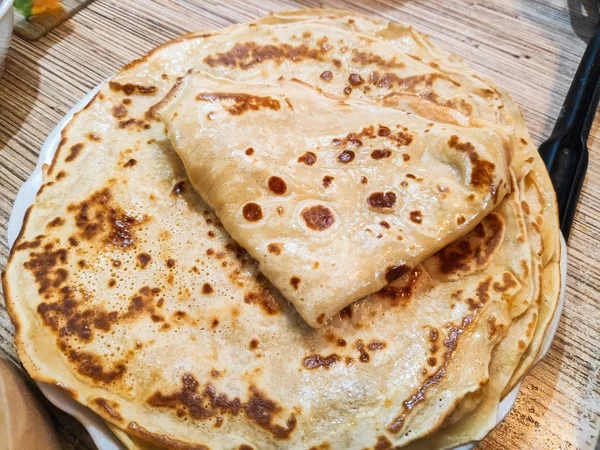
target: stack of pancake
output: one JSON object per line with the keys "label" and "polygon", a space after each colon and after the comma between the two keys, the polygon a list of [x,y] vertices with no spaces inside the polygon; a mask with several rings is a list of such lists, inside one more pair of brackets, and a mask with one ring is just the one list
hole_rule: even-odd
{"label": "stack of pancake", "polygon": [[499,403],[534,363],[557,303],[560,284],[560,246],[554,191],[517,107],[505,92],[407,26],[331,10],[307,10],[275,15],[212,33],[193,33],[159,47],[120,71],[64,129],[61,142],[14,246],[2,280],[21,360],[33,379],[55,384],[103,417],[128,448],[223,449],[328,449],[449,448],[484,437],[495,425]]}

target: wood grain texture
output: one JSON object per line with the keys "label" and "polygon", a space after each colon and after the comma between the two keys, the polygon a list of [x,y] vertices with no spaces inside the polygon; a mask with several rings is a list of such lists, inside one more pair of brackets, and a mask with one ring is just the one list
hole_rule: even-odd
{"label": "wood grain texture", "polygon": [[[188,31],[221,27],[255,18],[272,11],[309,7],[330,7],[352,10],[412,24],[418,29],[431,35],[439,45],[464,57],[473,68],[491,77],[510,92],[521,106],[535,141],[539,144],[548,136],[597,19],[597,14],[590,4],[576,0],[426,0],[404,1],[385,0],[359,1],[231,0],[219,3],[185,0],[129,0],[98,0],[45,38],[32,44],[14,37],[5,76],[0,85],[0,268],[5,264],[9,249],[5,237],[12,204],[18,189],[33,169],[42,143],[60,119],[86,92],[131,60],[164,41]],[[526,379],[514,410],[480,445],[480,449],[594,449],[600,427],[600,301],[600,121],[599,117],[593,127],[589,143],[590,163],[569,245],[569,266],[566,304],[558,333],[549,355]],[[84,430],[64,415],[56,415],[65,448],[93,448]],[[15,358],[11,326],[4,309],[0,306],[0,346],[10,357]]]}

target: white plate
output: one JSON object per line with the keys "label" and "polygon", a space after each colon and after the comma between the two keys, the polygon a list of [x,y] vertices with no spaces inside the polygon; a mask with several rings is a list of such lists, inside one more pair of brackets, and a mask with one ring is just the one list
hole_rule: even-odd
{"label": "white plate", "polygon": [[[77,103],[61,121],[46,140],[41,150],[38,163],[32,174],[20,189],[15,200],[8,226],[8,243],[11,248],[20,231],[27,208],[34,202],[36,194],[42,183],[42,168],[44,164],[50,164],[60,141],[62,130],[75,114],[89,103],[100,88],[98,86]],[[88,431],[99,450],[125,450],[125,448],[109,429],[102,419],[92,411],[69,397],[60,389],[52,385],[41,383],[37,383],[43,393],[52,404],[79,420]],[[534,365],[538,363],[549,351],[559,323],[564,302],[566,283],[567,254],[565,242],[561,235],[561,290],[559,300],[555,314],[543,343],[540,353]],[[514,405],[521,386],[521,381],[500,403],[497,416],[497,425],[508,415]],[[474,442],[456,448],[453,450],[471,450],[478,444]]]}

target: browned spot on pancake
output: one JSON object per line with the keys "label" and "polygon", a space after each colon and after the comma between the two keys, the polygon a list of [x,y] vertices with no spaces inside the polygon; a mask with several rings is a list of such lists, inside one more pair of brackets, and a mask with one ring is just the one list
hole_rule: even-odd
{"label": "browned spot on pancake", "polygon": [[396,203],[397,195],[393,192],[390,191],[386,192],[375,192],[371,194],[368,198],[368,204],[373,208],[381,209],[384,208],[392,208]]}
{"label": "browned spot on pancake", "polygon": [[176,263],[176,261],[174,259],[170,258],[168,258],[165,263],[167,267],[171,269],[175,267]]}
{"label": "browned spot on pancake", "polygon": [[388,450],[392,449],[393,445],[390,441],[386,436],[381,435],[377,437],[377,441],[374,447],[374,450]]}
{"label": "browned spot on pancake", "polygon": [[259,205],[253,202],[249,202],[244,205],[242,212],[244,217],[247,221],[254,222],[261,220],[263,217],[262,209]]}
{"label": "browned spot on pancake", "polygon": [[462,216],[459,216],[456,220],[457,225],[462,225],[464,224],[466,220],[464,216],[460,215]]}
{"label": "browned spot on pancake", "polygon": [[280,307],[275,299],[267,289],[263,289],[258,292],[250,291],[252,292],[246,292],[244,296],[244,302],[247,304],[254,304],[260,306],[267,314],[272,315],[276,314],[280,312]]}
{"label": "browned spot on pancake", "polygon": [[323,313],[319,315],[316,320],[318,324],[323,324],[325,320],[325,314]]}
{"label": "browned spot on pancake", "polygon": [[327,71],[322,72],[320,76],[321,79],[328,82],[332,80],[333,78],[333,74],[331,71],[327,70]]}
{"label": "browned spot on pancake", "polygon": [[70,148],[70,152],[69,153],[65,159],[65,162],[70,162],[74,160],[80,153],[83,149],[85,144],[81,143],[77,143]]}
{"label": "browned spot on pancake", "polygon": [[352,317],[352,309],[351,305],[348,305],[341,310],[339,314],[340,320],[351,319]]}
{"label": "browned spot on pancake", "polygon": [[322,231],[332,226],[335,221],[333,214],[330,209],[322,205],[315,205],[303,209],[301,214],[307,226],[311,229],[317,231]]}
{"label": "browned spot on pancake", "polygon": [[337,160],[341,163],[348,163],[354,160],[355,158],[355,153],[351,150],[345,150],[337,156]]}
{"label": "browned spot on pancake", "polygon": [[108,280],[108,284],[107,282],[109,288],[111,288],[115,286],[116,284],[116,280],[113,278],[112,278]]}
{"label": "browned spot on pancake", "polygon": [[422,223],[422,213],[419,211],[411,211],[409,215],[411,221],[415,223],[420,224]]}
{"label": "browned spot on pancake", "polygon": [[133,101],[129,98],[125,98],[122,100],[123,104],[128,105],[130,105],[132,102]]}
{"label": "browned spot on pancake", "polygon": [[151,260],[151,256],[147,253],[143,252],[135,256],[138,261],[142,269],[145,269]]}
{"label": "browned spot on pancake", "polygon": [[176,183],[173,187],[171,191],[171,194],[175,196],[182,196],[186,189],[186,183],[185,181],[181,181]]}
{"label": "browned spot on pancake", "polygon": [[130,216],[118,207],[112,205],[112,195],[110,189],[105,188],[95,193],[88,199],[76,205],[68,205],[67,211],[75,214],[75,224],[79,231],[78,237],[84,240],[91,240],[101,233],[106,235],[104,241],[109,244],[121,249],[125,249],[134,244],[134,228],[142,224],[149,219],[145,218],[139,219]]}
{"label": "browned spot on pancake", "polygon": [[210,294],[214,292],[214,290],[210,283],[205,282],[202,286],[202,293],[208,295],[206,294]]}
{"label": "browned spot on pancake", "polygon": [[388,283],[390,283],[398,278],[402,276],[410,271],[410,268],[406,265],[402,264],[402,265],[388,267],[385,274],[385,278]]}
{"label": "browned spot on pancake", "polygon": [[522,201],[521,204],[522,209],[525,214],[530,215],[531,213],[531,211],[527,202],[526,201]]}
{"label": "browned spot on pancake", "polygon": [[449,138],[448,146],[458,151],[466,153],[472,165],[471,177],[470,182],[474,187],[487,187],[491,189],[493,188],[493,183],[495,164],[492,162],[481,159],[472,143],[468,142],[461,143],[458,136],[454,135]]}
{"label": "browned spot on pancake", "polygon": [[219,323],[219,320],[215,318],[215,319],[212,320],[211,324],[211,328],[213,328],[213,329],[217,327]]}
{"label": "browned spot on pancake", "polygon": [[433,73],[417,75],[402,78],[391,72],[381,73],[377,71],[372,71],[369,77],[369,82],[373,85],[383,89],[393,90],[402,93],[409,93],[417,96],[441,106],[455,109],[466,115],[471,115],[473,111],[473,107],[463,99],[442,99],[435,91],[434,83],[438,80],[443,80],[459,87],[460,83],[441,73]]}
{"label": "browned spot on pancake", "polygon": [[311,370],[321,368],[328,369],[341,359],[337,354],[331,354],[324,357],[320,355],[315,354],[305,357],[303,360],[303,366],[307,369]]}
{"label": "browned spot on pancake", "polygon": [[279,243],[270,243],[267,248],[269,252],[276,255],[280,255],[283,248],[283,244]]}
{"label": "browned spot on pancake", "polygon": [[117,105],[112,107],[112,115],[117,118],[121,118],[127,115],[127,109],[125,106],[121,105]]}
{"label": "browned spot on pancake", "polygon": [[432,342],[436,342],[438,338],[439,334],[437,329],[433,328],[431,328],[429,334],[429,341]]}
{"label": "browned spot on pancake", "polygon": [[238,447],[238,450],[253,450],[255,449],[251,446],[244,444],[243,444]]}
{"label": "browned spot on pancake", "polygon": [[76,238],[72,237],[69,237],[68,241],[71,246],[75,247],[79,246],[79,242]]}
{"label": "browned spot on pancake", "polygon": [[373,341],[367,346],[369,350],[376,351],[384,349],[386,346],[387,345],[383,342],[377,341]]}
{"label": "browned spot on pancake", "polygon": [[351,88],[347,86],[347,87],[344,88],[343,93],[346,95],[350,95],[352,92],[352,88]]}
{"label": "browned spot on pancake", "polygon": [[443,359],[442,363],[435,373],[428,377],[424,382],[410,398],[403,402],[403,411],[394,419],[388,424],[387,429],[390,433],[396,434],[400,432],[403,426],[407,413],[413,409],[416,405],[425,399],[426,392],[433,386],[439,383],[445,377],[447,369],[453,354],[457,347],[460,336],[469,326],[474,320],[474,314],[464,318],[459,326],[452,326],[449,331],[448,336],[444,341],[446,349],[443,355]]}
{"label": "browned spot on pancake", "polygon": [[495,336],[497,332],[500,327],[497,325],[496,321],[496,317],[492,315],[490,315],[487,322],[488,336],[490,340],[494,339]]}
{"label": "browned spot on pancake", "polygon": [[503,285],[496,281],[493,285],[493,288],[495,291],[503,293],[510,289],[518,286],[518,283],[516,279],[512,274],[508,272],[503,272]]}
{"label": "browned spot on pancake", "polygon": [[55,178],[57,181],[60,180],[64,179],[68,174],[66,171],[62,170],[58,172]]}
{"label": "browned spot on pancake", "polygon": [[262,392],[252,386],[250,390],[251,395],[248,401],[243,407],[246,415],[260,426],[270,432],[275,439],[283,440],[288,439],[295,428],[297,423],[294,413],[290,414],[285,426],[273,423],[274,416],[280,413],[282,409],[277,403],[270,399]]}
{"label": "browned spot on pancake", "polygon": [[380,56],[380,55],[368,52],[363,52],[356,49],[352,51],[352,62],[359,64],[363,66],[368,65],[375,65],[383,69],[400,68],[404,68],[405,64],[401,61],[397,61],[395,56],[391,60],[387,60]]}
{"label": "browned spot on pancake", "polygon": [[[123,129],[131,127],[135,125],[141,127],[146,123],[138,119],[131,118],[131,119],[119,121],[117,126],[121,129]],[[149,125],[148,128],[150,127]]]}
{"label": "browned spot on pancake", "polygon": [[362,175],[360,180],[361,184],[367,184],[368,182],[368,181],[367,177],[363,176]]}
{"label": "browned spot on pancake", "polygon": [[534,160],[534,158],[532,157],[530,157],[526,159],[525,162],[528,163],[532,163]]}
{"label": "browned spot on pancake", "polygon": [[285,43],[274,45],[270,44],[266,45],[260,45],[253,42],[237,43],[227,52],[218,53],[206,57],[203,61],[211,67],[217,67],[221,66],[246,70],[251,68],[256,65],[268,61],[272,61],[278,65],[285,61],[300,62],[308,59],[311,60],[324,61],[331,46],[324,41],[319,41],[315,47],[311,48],[307,44],[302,44],[295,46]]}
{"label": "browned spot on pancake", "polygon": [[174,409],[179,417],[188,416],[193,419],[198,420],[205,420],[213,417],[216,415],[223,415],[228,413],[235,416],[241,411],[242,404],[239,398],[229,399],[227,395],[217,393],[215,389],[211,384],[207,384],[203,392],[198,394],[199,385],[193,375],[186,373],[182,377],[183,386],[181,391],[170,394],[163,394],[159,391],[156,392],[146,400],[148,405],[155,408],[163,408]]}
{"label": "browned spot on pancake", "polygon": [[303,163],[309,166],[311,166],[316,163],[317,159],[317,155],[315,153],[311,152],[306,152],[305,154],[299,157],[297,161],[300,163]]}
{"label": "browned spot on pancake", "polygon": [[436,366],[437,362],[436,358],[435,357],[431,357],[427,359],[427,361],[428,365],[433,367]]}
{"label": "browned spot on pancake", "polygon": [[528,145],[528,143],[525,139],[521,138],[520,137],[520,142],[524,145]]}
{"label": "browned spot on pancake", "polygon": [[268,180],[268,186],[271,192],[272,192],[276,195],[283,195],[285,194],[287,190],[287,186],[284,180],[281,178],[277,176],[271,176]]}
{"label": "browned spot on pancake", "polygon": [[395,136],[389,138],[392,139],[396,141],[396,145],[400,147],[403,146],[407,146],[411,144],[413,140],[413,137],[409,134],[401,131]]}
{"label": "browned spot on pancake", "polygon": [[149,431],[135,422],[130,422],[127,428],[127,432],[137,436],[148,442],[155,445],[159,448],[166,448],[176,450],[211,450],[207,446],[200,444],[190,444],[170,437],[166,435],[157,434]]}
{"label": "browned spot on pancake", "polygon": [[467,271],[474,267],[483,267],[489,260],[500,244],[502,240],[504,232],[504,221],[497,213],[491,213],[468,234],[464,237],[454,242],[440,250],[434,257],[439,265],[439,270],[444,274],[448,274],[460,271]]}
{"label": "browned spot on pancake", "polygon": [[209,238],[213,238],[217,235],[216,234],[213,230],[209,230],[207,233],[207,235]]}
{"label": "browned spot on pancake", "polygon": [[385,137],[390,135],[391,131],[389,127],[381,125],[379,125],[378,130],[378,135],[382,137]]}
{"label": "browned spot on pancake", "polygon": [[397,306],[406,306],[411,298],[413,294],[414,287],[422,272],[415,268],[410,274],[410,276],[402,285],[390,284],[381,289],[376,295],[381,296],[390,300],[390,305],[394,307]]}
{"label": "browned spot on pancake", "polygon": [[69,360],[76,366],[76,369],[79,374],[98,382],[109,384],[118,379],[122,378],[126,371],[126,367],[124,363],[120,362],[115,363],[111,369],[106,369],[103,367],[102,360],[99,356],[89,352],[77,350],[70,350],[67,355]]}
{"label": "browned spot on pancake", "polygon": [[341,60],[335,58],[331,60],[333,61],[332,62],[335,67],[340,68],[342,64]]}
{"label": "browned spot on pancake", "polygon": [[288,99],[290,98],[285,97],[285,101],[289,108],[293,111],[294,109],[292,104],[290,100]]}
{"label": "browned spot on pancake", "polygon": [[389,223],[385,221],[381,221],[379,224],[383,227],[387,229],[391,228]]}
{"label": "browned spot on pancake", "polygon": [[364,83],[364,81],[362,77],[359,74],[353,73],[351,74],[350,74],[348,79],[349,83],[353,86],[359,86]]}
{"label": "browned spot on pancake", "polygon": [[88,139],[92,141],[99,142],[102,140],[100,136],[96,133],[95,132],[91,132],[87,134],[86,135],[86,136]]}
{"label": "browned spot on pancake", "polygon": [[526,342],[522,340],[519,340],[518,344],[518,348],[521,350],[525,350],[527,346]]}
{"label": "browned spot on pancake", "polygon": [[130,95],[136,91],[140,94],[154,94],[159,89],[155,86],[145,85],[137,85],[129,83],[123,84],[113,81],[109,81],[109,86],[112,90],[117,91],[123,91],[126,95]]}
{"label": "browned spot on pancake", "polygon": [[300,277],[294,276],[290,278],[290,283],[293,287],[293,288],[297,290],[301,281]]}
{"label": "browned spot on pancake", "polygon": [[120,316],[120,319],[132,319],[138,317],[144,312],[146,312],[153,316],[155,310],[154,301],[160,292],[160,288],[151,288],[148,286],[144,286],[139,289],[138,293],[131,298],[127,311]]}
{"label": "browned spot on pancake", "polygon": [[[48,244],[39,252],[31,252],[28,261],[23,263],[23,267],[32,273],[38,286],[38,294],[50,293],[61,286],[66,280],[68,276],[67,270],[59,266],[66,265],[68,252],[66,249],[61,249],[53,250],[53,244]],[[27,243],[20,244],[22,248],[32,248],[30,247],[24,247]]]}
{"label": "browned spot on pancake", "polygon": [[376,149],[371,152],[371,157],[376,160],[387,158],[391,156],[392,152],[390,149]]}
{"label": "browned spot on pancake", "polygon": [[57,217],[55,218],[46,224],[46,227],[49,228],[53,228],[58,227],[64,225],[65,221],[65,219],[61,217]]}
{"label": "browned spot on pancake", "polygon": [[258,339],[254,338],[250,340],[249,347],[250,350],[254,350],[258,348],[259,344],[259,343]]}
{"label": "browned spot on pancake", "polygon": [[331,186],[332,182],[334,179],[334,177],[328,175],[324,177],[322,181],[322,185],[327,188]]}
{"label": "browned spot on pancake", "polygon": [[357,343],[357,349],[359,353],[360,354],[359,359],[361,362],[366,363],[370,361],[370,357],[368,353],[366,352],[364,348],[364,344],[362,340],[358,340]]}
{"label": "browned spot on pancake", "polygon": [[211,93],[200,93],[196,96],[196,100],[209,102],[213,103],[218,102],[225,102],[229,103],[233,102],[233,104],[224,107],[225,110],[232,115],[240,115],[250,110],[253,111],[257,111],[262,108],[267,108],[276,111],[280,109],[280,101],[267,96],[258,96],[242,93],[213,92]]}
{"label": "browned spot on pancake", "polygon": [[95,397],[97,398],[92,399],[92,404],[94,404],[100,408],[102,413],[109,416],[111,418],[120,422],[123,421],[123,417],[119,414],[117,410],[119,406],[117,402],[112,401],[99,397]]}
{"label": "browned spot on pancake", "polygon": [[251,147],[250,147],[245,150],[245,154],[248,156],[250,156],[254,153],[254,149]]}

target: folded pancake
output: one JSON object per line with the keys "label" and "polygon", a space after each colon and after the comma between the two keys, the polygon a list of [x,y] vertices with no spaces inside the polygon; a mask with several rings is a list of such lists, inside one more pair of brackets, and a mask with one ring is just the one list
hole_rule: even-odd
{"label": "folded pancake", "polygon": [[556,202],[553,187],[527,128],[523,117],[515,103],[505,91],[486,78],[476,74],[456,55],[450,54],[432,44],[428,37],[415,32],[409,27],[340,11],[322,10],[304,10],[276,14],[263,19],[263,23],[286,23],[311,20],[330,20],[329,25],[349,29],[375,37],[385,39],[424,63],[436,68],[440,72],[456,79],[475,77],[489,86],[485,89],[494,92],[497,123],[510,125],[515,131],[516,141],[513,157],[513,166],[520,184],[520,191],[532,254],[532,266],[534,282],[534,301],[524,313],[513,322],[506,337],[496,348],[490,369],[491,384],[478,393],[477,401],[482,402],[473,413],[456,427],[448,428],[447,424],[454,423],[476,403],[472,398],[465,401],[469,406],[460,405],[447,421],[446,427],[436,435],[435,439],[424,440],[425,448],[443,448],[482,438],[495,425],[498,403],[496,399],[498,389],[505,387],[499,398],[503,398],[528,371],[538,354],[550,322],[554,316],[560,293],[560,244]]}
{"label": "folded pancake", "polygon": [[412,268],[445,245],[468,232],[500,202],[508,190],[509,139],[492,128],[451,125],[372,103],[323,95],[319,90],[300,82],[281,81],[275,84],[243,84],[210,77],[206,73],[194,72],[185,77],[168,97],[160,112],[174,147],[184,164],[192,185],[215,211],[226,231],[258,261],[261,271],[296,308],[302,317],[313,327],[321,326],[330,317],[352,302],[378,290]]}
{"label": "folded pancake", "polygon": [[[297,47],[310,40],[297,31],[280,33],[288,24],[242,25],[212,36],[192,35],[158,49],[121,71],[65,129],[63,140],[12,251],[3,279],[7,307],[15,326],[17,351],[33,378],[59,385],[70,395],[131,436],[130,448],[149,443],[158,448],[311,448],[383,448],[406,444],[439,428],[463,401],[478,397],[489,376],[490,358],[513,321],[514,301],[529,284],[511,255],[523,253],[516,235],[519,209],[505,197],[506,210],[491,213],[457,245],[468,250],[461,266],[447,273],[440,267],[453,265],[440,253],[427,271],[422,264],[379,292],[342,310],[319,329],[310,328],[259,272],[256,263],[226,234],[214,213],[192,189],[186,173],[152,107],[168,93],[176,79],[195,67],[215,74],[228,69],[232,76],[276,80],[282,75],[316,85],[326,63],[337,76],[353,66],[350,56],[339,69],[334,62],[288,58],[276,61],[263,57],[248,70],[236,70],[217,56],[229,52],[237,41]],[[470,80],[455,87],[473,107],[470,116],[447,103],[452,93],[429,102],[469,118],[509,125],[496,114],[500,99],[479,102],[477,83],[486,83]],[[406,94],[400,104],[428,99],[426,82],[421,87],[395,86]],[[351,95],[382,100],[384,86]],[[418,35],[405,27],[405,45],[421,46]],[[319,18],[332,35],[335,19]],[[364,62],[372,71],[382,61]],[[543,197],[548,186],[539,184]]]}

